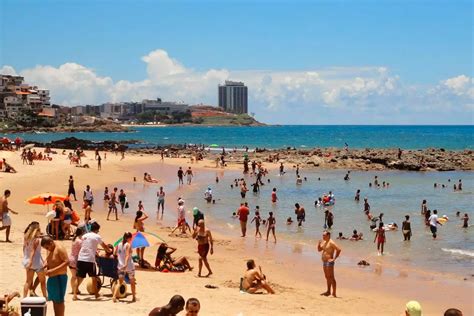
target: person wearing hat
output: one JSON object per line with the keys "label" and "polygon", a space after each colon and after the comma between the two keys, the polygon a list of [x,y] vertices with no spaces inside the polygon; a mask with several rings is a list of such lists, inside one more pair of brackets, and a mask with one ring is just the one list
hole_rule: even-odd
{"label": "person wearing hat", "polygon": [[196,207],[194,207],[193,210],[193,230],[196,229],[198,222],[200,219],[204,220],[204,214]]}
{"label": "person wearing hat", "polygon": [[408,316],[422,316],[422,309],[420,304],[416,301],[410,301],[406,304],[405,315]]}

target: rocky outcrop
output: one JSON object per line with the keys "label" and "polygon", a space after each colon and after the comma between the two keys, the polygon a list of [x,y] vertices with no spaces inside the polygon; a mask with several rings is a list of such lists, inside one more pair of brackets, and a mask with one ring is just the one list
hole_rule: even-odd
{"label": "rocky outcrop", "polygon": [[[282,161],[287,165],[299,165],[307,169],[341,169],[364,170],[387,170],[391,169],[413,171],[426,171],[435,170],[439,171],[462,170],[474,170],[474,154],[473,150],[455,151],[431,148],[422,150],[404,150],[399,158],[397,149],[354,149],[348,150],[337,148],[318,148],[303,150],[298,150],[290,148],[273,150],[263,149],[248,153],[249,159],[266,162]],[[80,147],[84,149],[92,149],[111,150],[117,146],[122,150],[127,149],[127,153],[144,154],[160,154],[164,149],[167,156],[176,157],[188,157],[195,156],[197,152],[204,157],[214,160],[220,156],[220,152],[210,152],[182,145],[171,145],[148,148],[141,146],[139,141],[114,142],[114,141],[93,142],[72,137],[45,144],[35,144],[43,147],[47,146],[56,148],[73,149]],[[226,157],[227,163],[242,164],[244,152],[227,152]],[[130,144],[136,145],[128,148]]]}

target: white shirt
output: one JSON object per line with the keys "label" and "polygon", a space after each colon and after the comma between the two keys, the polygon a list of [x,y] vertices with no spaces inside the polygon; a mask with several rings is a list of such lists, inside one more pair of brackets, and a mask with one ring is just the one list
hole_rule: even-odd
{"label": "white shirt", "polygon": [[93,198],[92,190],[86,191],[88,190],[84,190],[85,195],[85,199],[88,200],[92,200]]}
{"label": "white shirt", "polygon": [[101,236],[93,232],[91,232],[83,235],[83,239],[80,252],[79,253],[78,257],[78,261],[89,262],[95,263],[96,252],[97,250],[98,245],[102,243],[103,242]]}
{"label": "white shirt", "polygon": [[185,209],[183,205],[181,206],[179,206],[178,209],[178,218],[180,219],[184,219],[185,217]]}
{"label": "white shirt", "polygon": [[135,268],[132,260],[132,256],[130,256],[128,262],[125,262],[126,258],[126,253],[127,249],[131,246],[127,243],[124,245],[123,243],[119,243],[117,247],[117,252],[118,266],[117,264],[118,269],[124,269],[125,267],[125,271],[130,272],[135,270]]}
{"label": "white shirt", "polygon": [[437,226],[438,216],[435,214],[431,215],[429,218],[430,226]]}

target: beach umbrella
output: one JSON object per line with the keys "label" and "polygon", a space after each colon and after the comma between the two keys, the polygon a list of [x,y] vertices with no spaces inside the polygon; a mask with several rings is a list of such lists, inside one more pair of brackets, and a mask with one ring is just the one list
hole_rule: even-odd
{"label": "beach umbrella", "polygon": [[[162,238],[157,235],[152,233],[142,232],[137,232],[133,234],[132,235],[132,241],[131,243],[132,249],[147,247],[165,242]],[[122,241],[123,237],[122,237],[114,243],[114,247],[118,245]]]}
{"label": "beach umbrella", "polygon": [[66,197],[68,196],[51,193],[47,192],[49,193],[44,193],[33,196],[27,199],[26,202],[30,204],[45,205],[53,204],[58,200],[62,201],[62,202],[68,198]]}
{"label": "beach umbrella", "polygon": [[209,147],[219,147],[219,145],[217,144],[213,144],[209,145]]}
{"label": "beach umbrella", "polygon": [[36,145],[34,144],[28,144],[23,147],[26,149],[30,149],[34,147]]}

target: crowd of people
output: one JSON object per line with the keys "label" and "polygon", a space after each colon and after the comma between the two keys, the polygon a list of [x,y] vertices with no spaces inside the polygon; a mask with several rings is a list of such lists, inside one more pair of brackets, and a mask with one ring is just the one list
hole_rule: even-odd
{"label": "crowd of people", "polygon": [[[194,271],[188,256],[172,257],[178,249],[163,242],[159,245],[153,267],[145,260],[145,247],[135,247],[133,238],[138,233],[145,233],[145,224],[148,218],[141,200],[138,204],[136,214],[131,227],[134,232],[126,231],[119,242],[114,245],[106,243],[99,233],[101,226],[93,218],[94,194],[90,184],[85,187],[82,198],[84,216],[81,218],[69,199],[78,200],[73,175],[68,178],[67,199],[54,201],[46,232],[42,233],[39,222],[31,222],[24,231],[22,265],[27,273],[22,296],[36,295],[36,288],[40,286],[41,294],[53,302],[55,316],[65,315],[65,298],[68,281],[75,300],[80,300],[80,287],[86,277],[90,277],[94,298],[100,297],[97,282],[97,258],[102,257],[116,260],[117,284],[113,290],[112,302],[121,301],[120,287],[128,282],[131,288],[131,302],[137,301],[136,267],[166,272]],[[193,219],[192,226],[186,220],[185,199],[179,198],[177,202],[177,225],[170,233],[188,234],[197,242],[198,264],[197,277],[210,277],[213,273],[207,256],[214,254],[214,241],[211,231],[205,224],[205,214],[197,207],[192,208]],[[341,247],[330,237],[335,216],[331,207],[336,202],[334,193],[330,191],[315,201],[315,206],[324,210],[324,230],[316,248],[321,254],[322,268],[328,288],[320,295],[338,297],[334,266],[342,251]],[[240,221],[241,237],[246,237],[248,221],[255,224],[255,238],[262,238],[261,225],[266,228],[266,242],[271,235],[276,244],[276,217],[271,210],[263,220],[261,207],[256,206],[252,216],[246,197],[249,190],[245,178],[233,180],[230,188],[239,190],[242,203],[232,215]],[[254,260],[247,260],[247,269],[241,278],[240,291],[251,294],[265,292],[275,294],[273,287]],[[372,215],[368,198],[364,197],[363,210],[374,232],[374,238],[379,254],[383,255],[386,242],[386,232],[399,229],[396,223],[383,224],[383,212],[378,216]],[[152,309],[148,315],[175,315],[184,309],[187,315],[198,315],[201,306],[197,298],[189,298],[186,302],[181,295],[174,295],[166,305]],[[102,198],[108,210],[106,221],[110,221],[110,216],[116,220],[130,208],[127,195],[124,189],[106,187]],[[244,162],[244,173],[254,175],[253,193],[258,194],[268,172],[260,162],[251,161],[245,155]],[[437,238],[437,228],[449,219],[445,216],[439,218],[436,210],[430,211],[427,200],[422,200],[421,213],[430,228],[433,238]],[[0,230],[6,230],[6,240],[10,242],[11,214],[19,214],[8,206],[8,199],[12,193],[6,189],[0,200],[2,226]],[[184,176],[187,185],[191,185],[195,174],[191,167],[184,169],[180,166],[177,173],[179,186],[184,185]],[[295,222],[300,228],[305,224],[307,213],[302,203],[296,202],[294,206]],[[162,185],[156,193],[157,206],[156,210],[157,216],[164,214],[166,194]],[[409,215],[405,215],[401,228],[404,241],[411,241],[412,229]],[[407,303],[405,313],[411,316],[421,315],[421,306],[415,300]],[[354,229],[351,237],[347,238],[340,232],[337,240],[364,241],[363,234]],[[389,182],[380,183],[376,175],[369,187],[389,188]],[[300,175],[300,165],[295,165],[296,185],[308,180]],[[79,148],[70,158],[80,164],[83,153]],[[67,252],[58,239],[71,240],[71,252]],[[279,203],[276,186],[271,193],[270,199],[272,203]],[[205,193],[205,199],[209,202],[214,201],[210,186]],[[159,183],[146,172],[143,181],[149,183]],[[467,213],[462,217],[463,227],[468,227],[469,217]],[[102,155],[96,151],[95,157],[101,170]],[[281,162],[278,175],[283,176],[287,173]],[[454,308],[444,315],[460,315]],[[357,190],[354,201],[359,203],[361,191]],[[460,179],[454,190],[462,190],[462,183]],[[285,223],[292,226],[293,221],[290,216]],[[27,162],[30,151],[23,151]],[[43,259],[41,249],[46,250],[47,256]],[[343,180],[350,181],[350,171]],[[72,277],[68,280],[68,266]],[[3,167],[8,166],[3,159]],[[208,273],[203,273],[203,265]]]}

